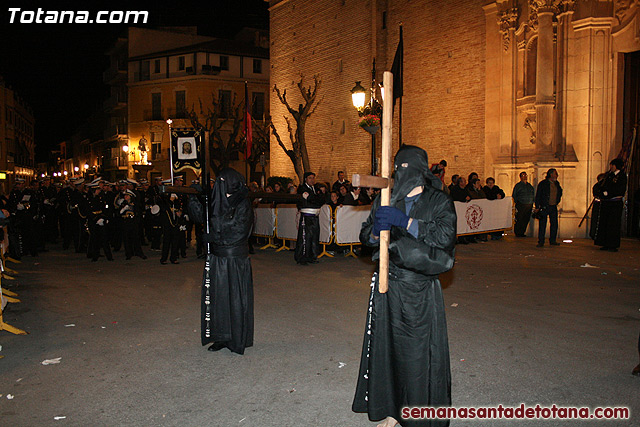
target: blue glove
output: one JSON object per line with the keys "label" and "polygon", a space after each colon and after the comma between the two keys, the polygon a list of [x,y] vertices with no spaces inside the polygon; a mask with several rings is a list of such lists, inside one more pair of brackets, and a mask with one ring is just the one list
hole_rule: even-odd
{"label": "blue glove", "polygon": [[380,206],[376,212],[376,218],[383,226],[387,225],[388,228],[381,228],[384,229],[390,229],[390,226],[395,226],[400,227],[406,229],[409,223],[410,217],[400,210],[394,207],[386,206]]}
{"label": "blue glove", "polygon": [[378,210],[375,215],[372,233],[376,238],[380,236],[380,232],[383,230],[390,230],[390,226],[388,223],[384,222],[381,221],[378,215]]}

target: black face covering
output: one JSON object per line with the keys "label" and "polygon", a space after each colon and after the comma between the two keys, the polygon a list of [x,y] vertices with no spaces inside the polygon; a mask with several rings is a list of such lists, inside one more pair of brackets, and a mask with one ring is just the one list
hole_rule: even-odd
{"label": "black face covering", "polygon": [[231,168],[224,168],[217,177],[215,183],[212,193],[212,215],[220,217],[228,213],[238,205],[248,194],[248,189],[246,185],[245,178],[238,172]]}
{"label": "black face covering", "polygon": [[394,160],[394,186],[392,191],[391,204],[393,206],[398,202],[404,199],[414,188],[422,186],[429,185],[437,189],[441,189],[441,181],[431,173],[429,166],[427,153],[422,149],[418,147],[409,145],[403,145],[397,153]]}

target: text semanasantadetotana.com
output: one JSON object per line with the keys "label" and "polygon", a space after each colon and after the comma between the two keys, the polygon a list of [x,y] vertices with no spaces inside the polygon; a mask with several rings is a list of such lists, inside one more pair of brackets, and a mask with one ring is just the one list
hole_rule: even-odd
{"label": "text semanasantadetotana.com", "polygon": [[403,407],[401,413],[402,419],[629,419],[630,411],[628,407],[599,407],[592,409],[588,407],[565,407],[554,405],[548,406],[527,406],[523,403],[516,407],[512,407],[500,405],[493,407]]}

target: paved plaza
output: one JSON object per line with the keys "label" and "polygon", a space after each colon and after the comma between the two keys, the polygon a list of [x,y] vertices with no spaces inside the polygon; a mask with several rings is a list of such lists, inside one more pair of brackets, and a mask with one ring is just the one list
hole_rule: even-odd
{"label": "paved plaza", "polygon": [[[193,249],[179,265],[159,265],[157,253],[148,253],[150,259],[125,261],[123,253],[116,253],[116,260],[92,263],[86,257],[54,247],[37,258],[25,257],[15,281],[2,283],[20,294],[21,304],[10,304],[4,321],[30,332],[22,337],[0,331],[0,426],[373,426],[365,414],[351,413],[373,266],[367,258],[323,258],[318,265],[296,266],[292,252],[259,251],[252,256],[255,296],[255,344],[242,357],[224,350],[213,354],[200,345],[200,284],[203,262],[195,258]],[[455,268],[442,277],[451,353],[452,395],[454,406],[514,405],[629,406],[632,420],[612,422],[548,421],[452,421],[451,426],[507,426],[640,425],[640,379],[629,374],[638,361],[637,343],[640,326],[640,241],[624,239],[619,253],[600,252],[587,240],[576,240],[558,247],[535,248],[535,240],[507,237],[500,241],[458,246]],[[61,358],[58,364],[42,365],[42,361]]]}

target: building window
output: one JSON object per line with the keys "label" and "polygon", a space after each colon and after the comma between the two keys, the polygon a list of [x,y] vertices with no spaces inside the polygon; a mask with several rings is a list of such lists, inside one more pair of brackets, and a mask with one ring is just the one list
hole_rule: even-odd
{"label": "building window", "polygon": [[152,93],[152,120],[162,120],[162,112],[161,97],[161,93]]}
{"label": "building window", "polygon": [[218,99],[219,107],[219,118],[228,118],[231,110],[231,90],[220,90]]}
{"label": "building window", "polygon": [[388,12],[384,11],[382,13],[382,29],[386,29],[387,27],[387,13]]}
{"label": "building window", "polygon": [[150,74],[150,61],[142,61],[140,67],[140,81],[149,80]]}
{"label": "building window", "polygon": [[178,58],[178,70],[185,70],[185,58],[186,57],[182,56]]}
{"label": "building window", "polygon": [[157,58],[154,62],[154,73],[160,73],[160,60],[158,59]]}
{"label": "building window", "polygon": [[185,92],[184,90],[182,91],[177,91],[175,92],[176,104],[176,118],[185,118],[187,117],[186,108],[186,101]]}
{"label": "building window", "polygon": [[221,55],[220,58],[220,66],[221,70],[229,70],[229,58],[230,57]]}
{"label": "building window", "polygon": [[252,103],[251,107],[252,117],[256,120],[263,120],[264,112],[264,105],[265,97],[264,93],[260,92],[252,92]]}
{"label": "building window", "polygon": [[262,72],[262,60],[258,59],[253,59],[253,73],[256,74],[261,74]]}
{"label": "building window", "polygon": [[152,160],[159,160],[161,157],[162,152],[161,147],[162,136],[162,132],[151,132],[151,142]]}

